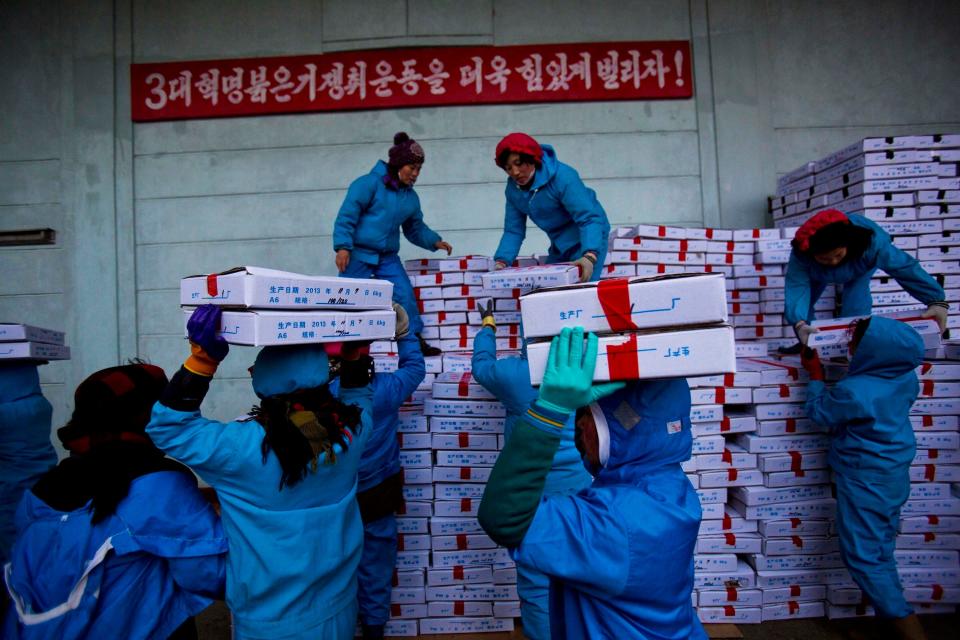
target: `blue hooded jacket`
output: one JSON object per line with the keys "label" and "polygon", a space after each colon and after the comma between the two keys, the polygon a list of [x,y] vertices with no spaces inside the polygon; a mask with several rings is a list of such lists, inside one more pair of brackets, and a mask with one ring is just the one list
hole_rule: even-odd
{"label": "blue hooded jacket", "polygon": [[[343,403],[357,405],[362,410],[361,423],[347,450],[338,453],[334,464],[321,464],[298,484],[278,490],[282,469],[273,450],[264,457],[261,447],[265,431],[257,421],[218,422],[203,417],[199,411],[178,411],[157,402],[147,432],[157,446],[193,469],[216,490],[221,502],[223,523],[230,546],[227,569],[226,600],[233,615],[235,638],[339,637],[351,632],[356,622],[356,572],[362,550],[363,532],[356,496],[358,463],[372,429],[372,387],[340,389],[338,396]],[[295,370],[311,358],[307,348],[281,347],[304,358],[272,363],[269,380],[258,368],[264,352],[254,367],[254,385],[260,395],[294,390],[297,377]],[[308,387],[327,380],[325,370],[313,378]]]}
{"label": "blue hooded jacket", "polygon": [[598,257],[598,267],[602,265],[607,248],[610,226],[605,212],[594,191],[585,185],[575,169],[559,161],[552,146],[541,144],[543,155],[540,169],[536,171],[532,185],[527,189],[522,189],[508,177],[505,189],[505,209],[504,232],[494,256],[496,260],[511,264],[518,254],[526,234],[526,221],[528,217],[550,237],[549,255],[555,261],[571,261],[580,258],[585,251],[594,251]]}
{"label": "blue hooded jacket", "polygon": [[4,639],[57,639],[108,638],[142,639],[167,638],[188,618],[202,611],[223,593],[227,544],[219,519],[198,490],[195,479],[185,470],[149,473],[132,480],[127,497],[121,501],[113,515],[94,525],[89,505],[72,513],[55,510],[29,491],[25,494],[17,512],[18,538],[5,574],[12,600],[4,629]]}
{"label": "blue hooded jacket", "polygon": [[[377,372],[372,380],[374,428],[367,440],[360,462],[358,480],[358,492],[362,492],[377,486],[385,480],[401,471],[399,459],[399,443],[397,437],[397,430],[399,423],[399,409],[423,381],[426,372],[424,359],[415,335],[410,333],[398,342],[399,365],[397,370],[391,373]],[[338,394],[339,380],[334,380],[330,385],[331,393]]]}
{"label": "blue hooded jacket", "polygon": [[911,407],[919,394],[919,383],[914,370],[922,363],[924,354],[922,338],[908,324],[874,315],[851,361],[847,375],[828,389],[822,381],[809,381],[806,405],[807,416],[814,422],[829,427],[833,436],[828,459],[833,469],[844,474],[886,474],[909,467],[915,455],[916,441],[908,416]]}
{"label": "blue hooded jacket", "polygon": [[387,172],[387,165],[381,159],[369,173],[355,180],[350,186],[336,218],[333,234],[334,250],[346,249],[351,252],[351,258],[375,265],[379,263],[381,254],[396,254],[399,250],[399,229],[402,228],[404,234],[410,242],[422,248],[433,251],[441,237],[425,224],[418,195],[412,187],[390,188],[383,182]]}
{"label": "blue hooded jacket", "polygon": [[602,463],[591,486],[574,495],[542,497],[518,545],[501,534],[522,531],[523,522],[509,505],[503,506],[510,476],[529,483],[522,470],[526,460],[535,461],[547,442],[556,442],[566,416],[534,402],[495,465],[479,511],[480,523],[492,538],[514,547],[514,560],[535,567],[551,577],[550,625],[554,638],[645,638],[670,639],[707,638],[691,604],[694,566],[693,555],[701,517],[699,498],[679,465],[691,455],[690,392],[685,378],[635,382],[590,407],[596,423]]}
{"label": "blue hooded jacket", "polygon": [[[811,306],[828,283],[847,284],[861,278],[869,279],[875,269],[880,268],[896,280],[908,292],[924,304],[945,300],[944,290],[932,277],[921,268],[917,260],[893,245],[889,234],[873,221],[861,215],[847,215],[852,225],[873,230],[873,237],[870,245],[858,259],[842,263],[835,267],[820,265],[811,257],[792,251],[786,274],[785,289],[785,319],[791,327],[801,320],[810,321]],[[864,290],[867,308],[845,311],[845,315],[866,315],[870,314],[869,287]]]}
{"label": "blue hooded jacket", "polygon": [[[484,327],[475,335],[472,362],[472,377],[506,406],[505,437],[509,439],[515,426],[538,395],[537,390],[530,383],[529,366],[527,360],[519,357],[497,358],[495,333],[492,328]],[[590,476],[584,467],[574,441],[573,417],[561,434],[561,442],[546,480],[545,493],[573,493],[592,483]]]}
{"label": "blue hooded jacket", "polygon": [[0,567],[7,561],[8,553],[15,536],[14,516],[21,497],[37,478],[57,463],[57,457],[50,440],[52,407],[42,394],[36,365],[31,363],[0,364]]}

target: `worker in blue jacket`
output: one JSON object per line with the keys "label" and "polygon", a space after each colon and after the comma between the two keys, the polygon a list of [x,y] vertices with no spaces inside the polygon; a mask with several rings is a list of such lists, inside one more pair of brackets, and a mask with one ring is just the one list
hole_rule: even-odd
{"label": "worker in blue jacket", "polygon": [[908,292],[928,307],[921,316],[935,318],[943,332],[946,328],[948,306],[943,289],[934,278],[922,269],[917,260],[893,245],[890,236],[878,225],[864,216],[846,214],[834,208],[818,212],[799,228],[792,242],[792,250],[786,273],[785,292],[785,320],[794,328],[801,343],[806,345],[810,334],[818,331],[808,323],[814,319],[814,306],[828,284],[842,284],[842,305],[840,311],[842,318],[871,315],[872,303],[869,281],[878,267],[892,277]]}
{"label": "worker in blue jacket", "polygon": [[370,172],[352,182],[334,223],[333,239],[336,266],[342,276],[356,278],[380,278],[388,280],[394,284],[393,299],[404,307],[409,319],[411,332],[418,336],[424,355],[439,355],[441,350],[426,343],[420,335],[423,327],[411,282],[398,255],[400,228],[411,243],[431,251],[444,248],[449,256],[453,248],[424,222],[419,198],[414,188],[425,159],[424,148],[402,131],[394,135],[394,145],[389,151],[389,162],[378,161]]}
{"label": "worker in blue jacket", "polygon": [[607,249],[610,226],[605,212],[594,191],[586,186],[575,169],[559,161],[552,146],[539,144],[535,139],[525,133],[511,133],[503,138],[496,147],[495,163],[509,175],[505,189],[505,211],[504,230],[495,255],[495,268],[499,269],[511,265],[516,258],[525,237],[527,217],[548,235],[550,241],[547,263],[572,262],[580,266],[580,282],[599,280]]}
{"label": "worker in blue jacket", "polygon": [[0,566],[6,563],[15,536],[14,515],[23,493],[45,472],[57,464],[57,457],[50,440],[52,406],[42,393],[36,364],[30,362],[0,361]]}
{"label": "worker in blue jacket", "polygon": [[[483,325],[475,337],[472,361],[472,377],[505,405],[507,411],[505,431],[506,439],[510,439],[530,404],[537,398],[537,391],[530,383],[529,365],[524,351],[521,357],[497,358],[495,324],[492,300],[486,308],[478,303]],[[518,591],[521,602],[521,615],[524,633],[530,640],[546,640],[550,638],[549,593],[549,576],[532,566],[518,564]],[[572,416],[560,434],[561,440],[542,490],[545,497],[571,495],[589,486],[593,479],[585,469],[574,441]]]}
{"label": "worker in blue jacket", "polygon": [[6,582],[11,601],[2,637],[9,639],[46,639],[125,638],[134,639],[197,638],[193,617],[222,596],[225,579],[227,543],[218,517],[198,489],[195,477],[185,466],[166,458],[144,433],[151,409],[168,382],[161,368],[145,364],[131,364],[97,371],[78,386],[71,421],[57,432],[69,456],[47,472],[24,495],[17,512],[17,537],[6,572]]}
{"label": "worker in blue jacket", "polygon": [[202,417],[199,408],[218,365],[228,353],[229,347],[219,334],[220,308],[208,305],[197,308],[187,325],[192,352],[155,406],[147,432],[161,449],[188,465],[218,492],[229,546],[226,599],[232,613],[235,639],[352,638],[357,620],[356,573],[364,535],[355,496],[359,461],[372,427],[372,359],[348,348],[339,365],[340,387],[338,397],[329,393],[330,364],[323,344],[264,347],[258,354],[252,372],[252,386],[261,402],[248,419],[223,423]]}
{"label": "worker in blue jacket", "polygon": [[810,375],[806,405],[807,416],[815,423],[828,427],[832,436],[828,459],[836,481],[837,523],[841,555],[853,578],[873,605],[878,615],[891,620],[900,637],[916,639],[925,637],[919,620],[904,598],[894,555],[900,509],[908,498],[910,490],[909,468],[916,454],[916,442],[909,416],[910,410],[920,391],[915,369],[923,362],[924,351],[922,339],[910,325],[888,318],[874,316],[856,322],[850,345],[851,359],[847,375],[831,388],[825,387],[823,368],[815,351],[805,348],[802,357],[803,365]]}
{"label": "worker in blue jacket", "polygon": [[400,465],[398,437],[399,409],[425,378],[425,363],[417,339],[408,332],[407,321],[403,308],[398,306],[397,342],[399,355],[398,369],[391,373],[376,373],[372,380],[374,429],[368,438],[360,460],[357,495],[363,527],[363,550],[358,570],[358,592],[359,614],[364,640],[383,638],[384,627],[390,616],[392,581],[396,560],[398,539],[395,513],[403,507],[403,477]]}
{"label": "worker in blue jacket", "polygon": [[[585,349],[583,329],[566,329],[552,343],[541,389],[506,443],[490,476],[478,514],[481,526],[496,542],[510,548],[518,565],[530,565],[550,576],[552,638],[707,638],[692,608],[693,553],[702,513],[697,496],[679,465],[691,455],[690,393],[683,378],[597,384],[592,382],[597,352],[597,336],[588,334]],[[571,415],[576,415],[575,438],[587,469],[595,476],[592,486],[570,496],[543,496],[544,483]]]}

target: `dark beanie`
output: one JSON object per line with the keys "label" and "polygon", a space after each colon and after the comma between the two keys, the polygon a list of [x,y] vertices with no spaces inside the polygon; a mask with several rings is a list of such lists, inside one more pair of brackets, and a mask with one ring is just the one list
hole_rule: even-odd
{"label": "dark beanie", "polygon": [[67,449],[72,450],[71,442],[84,440],[84,449],[95,441],[114,439],[108,436],[124,433],[143,434],[150,419],[152,409],[167,385],[167,377],[161,367],[139,363],[107,368],[91,375],[78,386],[75,393],[73,414],[68,424],[58,430],[58,437]]}
{"label": "dark beanie", "polygon": [[405,165],[412,164],[423,163],[425,159],[424,149],[405,132],[397,132],[394,137],[394,145],[389,151],[389,160],[388,164],[392,167],[398,169]]}

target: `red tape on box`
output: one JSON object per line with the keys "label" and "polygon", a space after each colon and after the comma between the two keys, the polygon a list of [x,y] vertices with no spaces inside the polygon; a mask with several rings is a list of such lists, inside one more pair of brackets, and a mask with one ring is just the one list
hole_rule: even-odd
{"label": "red tape on box", "polygon": [[729,585],[726,589],[727,593],[727,597],[728,601],[735,602],[738,600],[738,592],[737,588]]}
{"label": "red tape on box", "polygon": [[627,341],[618,345],[612,345],[608,344],[606,348],[609,376],[611,380],[627,380],[639,378],[639,368],[637,342],[636,335],[630,335]]}
{"label": "red tape on box", "polygon": [[629,281],[625,278],[614,278],[599,281],[597,288],[597,296],[611,330],[616,331],[623,331],[636,330],[637,328],[631,317],[631,306],[629,292]]}
{"label": "red tape on box", "polygon": [[791,597],[800,597],[802,592],[801,586],[797,585],[790,585],[790,593]]}
{"label": "red tape on box", "polygon": [[217,296],[218,290],[217,278],[217,274],[208,274],[206,280],[207,292],[209,296],[213,297]]}
{"label": "red tape on box", "polygon": [[[471,372],[464,372],[461,376],[458,385],[458,395],[462,397],[468,396],[469,390],[469,385],[471,378]],[[465,325],[461,325],[461,337],[465,337],[466,327]]]}
{"label": "red tape on box", "polygon": [[471,467],[460,467],[460,479],[467,480],[471,479]]}
{"label": "red tape on box", "polygon": [[453,567],[453,577],[455,580],[462,581],[464,578],[464,566],[458,565]]}
{"label": "red tape on box", "polygon": [[466,550],[468,547],[468,540],[466,534],[457,534],[456,536],[457,550]]}
{"label": "red tape on box", "polygon": [[944,594],[944,591],[942,586],[938,584],[934,584],[932,588],[931,597],[932,600],[937,601],[941,600]]}
{"label": "red tape on box", "polygon": [[454,615],[459,616],[463,616],[465,611],[464,602],[462,601],[455,601],[454,604]]}
{"label": "red tape on box", "polygon": [[924,479],[927,481],[932,482],[935,480],[936,472],[936,465],[932,464],[925,464],[924,467]]}

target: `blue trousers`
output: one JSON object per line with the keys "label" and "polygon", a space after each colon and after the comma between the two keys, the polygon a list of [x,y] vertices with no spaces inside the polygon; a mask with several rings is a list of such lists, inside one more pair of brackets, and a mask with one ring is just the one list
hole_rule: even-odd
{"label": "blue trousers", "polygon": [[[539,570],[531,568],[521,563],[517,563],[517,582],[518,592],[521,603],[521,617],[524,635],[531,640],[547,640],[551,639],[550,624],[550,578]],[[583,472],[581,477],[571,473],[561,474],[552,479],[548,476],[543,495],[571,495],[592,484],[592,479],[578,460],[579,470]]]}
{"label": "blue trousers", "polygon": [[[574,248],[563,253],[550,253],[547,258],[547,263],[550,264],[565,262],[572,262],[578,259],[582,256],[583,252],[578,243]],[[589,281],[599,281],[605,259],[606,249],[604,248],[599,251],[597,255],[597,261],[594,267],[593,275]]]}
{"label": "blue trousers", "polygon": [[880,477],[866,477],[835,473],[837,493],[837,514],[836,521],[839,538],[841,556],[851,575],[873,606],[879,616],[890,618],[901,618],[911,614],[913,610],[904,599],[894,555],[900,510],[908,498],[910,488],[908,467]]}
{"label": "blue trousers", "polygon": [[390,616],[390,602],[392,587],[392,580],[397,554],[397,527],[395,515],[392,514],[378,520],[364,524],[364,544],[358,572],[358,596],[360,620],[365,625],[384,625]]}
{"label": "blue trousers", "polygon": [[386,279],[394,284],[393,300],[403,306],[408,315],[410,332],[419,335],[423,327],[411,282],[397,254],[385,254],[380,256],[380,261],[377,265],[368,264],[354,258],[351,259],[347,267],[340,275],[341,277]]}
{"label": "blue trousers", "polygon": [[[872,269],[860,276],[842,284],[842,291],[841,295],[842,301],[840,312],[841,317],[865,316],[872,314],[872,296],[870,290],[870,280],[876,269]],[[807,320],[811,322],[814,318],[814,305],[825,290],[827,283],[819,281],[811,281],[810,294],[810,307]]]}

